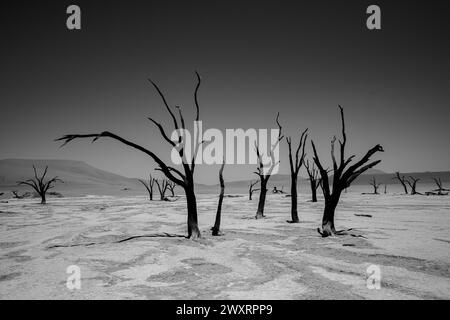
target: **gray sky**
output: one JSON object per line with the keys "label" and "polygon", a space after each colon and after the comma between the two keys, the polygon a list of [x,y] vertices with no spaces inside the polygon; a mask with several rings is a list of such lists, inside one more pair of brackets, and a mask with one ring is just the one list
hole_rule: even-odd
{"label": "gray sky", "polygon": [[[159,3],[147,1],[77,1],[82,11],[82,31],[68,31],[65,26],[67,1],[41,1],[28,4],[1,4],[0,12],[2,49],[0,83],[0,106],[2,113],[0,131],[0,158],[37,158],[82,160],[99,168],[132,177],[144,176],[156,166],[150,158],[113,141],[105,140],[92,144],[88,141],[76,141],[62,149],[52,140],[66,133],[92,133],[109,130],[152,149],[167,160],[170,150],[162,141],[157,130],[146,118],[150,116],[171,125],[158,96],[146,79],[150,76],[163,89],[171,105],[182,105],[186,118],[193,115],[194,70],[198,70],[204,79],[199,95],[204,128],[275,128],[275,115],[279,112],[285,134],[297,141],[300,130],[308,127],[322,157],[328,161],[330,138],[340,132],[338,104],[343,106],[346,113],[349,152],[361,155],[378,142],[386,149],[377,168],[386,171],[450,171],[449,133],[450,69],[450,32],[447,21],[448,3],[438,1],[428,4],[414,4],[404,1],[392,3],[377,2],[382,9],[382,31],[368,31],[365,26],[365,8],[372,3],[361,1],[344,1],[345,5],[330,1],[317,1],[312,4],[287,1],[268,2],[256,1],[191,1]],[[254,166],[228,166],[225,172],[226,180],[251,178]],[[200,166],[196,174],[199,182],[214,183],[217,179],[217,167]],[[286,145],[283,141],[281,172],[287,172]]]}

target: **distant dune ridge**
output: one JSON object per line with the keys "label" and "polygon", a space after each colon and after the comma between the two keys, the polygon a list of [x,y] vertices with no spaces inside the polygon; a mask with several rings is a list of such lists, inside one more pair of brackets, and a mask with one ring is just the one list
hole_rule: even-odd
{"label": "distant dune ridge", "polygon": [[106,171],[95,168],[82,161],[64,160],[40,160],[18,159],[6,159],[0,161],[0,189],[4,192],[14,190],[25,190],[25,188],[16,186],[16,181],[27,179],[33,176],[33,163],[39,172],[43,171],[47,164],[49,167],[47,177],[57,176],[65,182],[63,183],[57,183],[53,190],[60,192],[64,195],[88,195],[86,194],[112,195],[121,193],[125,188],[133,190],[141,189],[137,180],[125,177]]}
{"label": "distant dune ridge", "polygon": [[[96,168],[82,161],[66,160],[43,160],[21,159],[6,159],[0,161],[0,191],[5,193],[2,197],[11,197],[10,190],[33,191],[22,187],[18,187],[16,181],[27,179],[33,176],[33,164],[37,166],[38,171],[43,170],[47,164],[49,168],[47,177],[59,176],[65,183],[58,183],[52,191],[57,191],[66,196],[101,195],[146,195],[146,191],[137,179],[126,177]],[[374,177],[381,184],[396,185],[397,181],[393,180],[394,174],[371,168],[366,174],[360,176],[352,185],[368,185],[368,181]],[[420,178],[419,187],[421,183],[429,185],[433,183],[432,177],[440,177],[444,185],[450,181],[450,171],[443,172],[427,172],[401,173],[407,177],[412,176]],[[250,180],[242,180],[240,181],[226,181],[226,194],[247,193]],[[286,174],[278,174],[271,177],[269,185],[270,191],[275,185],[279,190],[283,185],[283,191],[289,194],[290,176]],[[195,189],[199,193],[216,193],[219,189],[218,185],[212,186],[197,184]],[[300,191],[307,192],[309,181],[304,177],[299,177]],[[179,195],[184,193],[178,186],[176,190]]]}

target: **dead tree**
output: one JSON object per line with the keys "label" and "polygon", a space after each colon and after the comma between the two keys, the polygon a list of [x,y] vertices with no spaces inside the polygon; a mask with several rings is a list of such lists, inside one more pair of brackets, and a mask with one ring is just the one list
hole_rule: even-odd
{"label": "dead tree", "polygon": [[157,185],[158,190],[160,195],[160,199],[161,201],[165,201],[166,199],[165,194],[168,188],[168,183],[167,179],[161,179],[161,185],[160,183],[157,178],[156,180],[155,178],[155,182]]}
{"label": "dead tree", "polygon": [[218,204],[214,226],[211,228],[212,232],[212,236],[219,236],[220,234],[221,213],[225,187],[223,176],[223,172],[225,164],[224,160],[220,168],[219,173],[220,191]]}
{"label": "dead tree", "polygon": [[171,192],[171,196],[174,197],[175,197],[175,191],[174,191],[176,187],[176,184],[174,183],[169,180],[167,182],[167,187],[170,192]]}
{"label": "dead tree", "polygon": [[379,186],[380,188],[381,183],[377,183],[376,179],[374,176],[369,182],[369,183],[374,189],[373,194],[379,194],[378,191]]}
{"label": "dead tree", "polygon": [[149,176],[149,181],[147,182],[143,180],[139,179],[139,180],[145,187],[148,192],[149,196],[149,200],[152,201],[153,199],[153,190],[154,184],[156,179],[153,178],[151,174]]}
{"label": "dead tree", "polygon": [[252,199],[253,192],[260,190],[259,188],[253,188],[258,182],[259,181],[252,182],[251,180],[249,187],[249,200],[253,200]]}
{"label": "dead tree", "polygon": [[46,182],[44,182],[45,177],[47,173],[48,167],[47,165],[46,167],[43,174],[39,177],[37,173],[36,167],[33,165],[34,175],[34,177],[24,181],[18,181],[17,184],[20,185],[26,185],[32,187],[35,191],[41,198],[41,204],[46,204],[46,195],[48,190],[54,187],[55,182],[63,182],[62,180],[57,177],[52,178]]}
{"label": "dead tree", "polygon": [[331,142],[331,157],[333,165],[333,178],[332,187],[331,189],[327,170],[323,166],[319,158],[314,142],[311,141],[314,154],[313,159],[318,168],[322,178],[322,188],[325,200],[324,212],[322,222],[322,231],[318,228],[319,233],[324,237],[335,235],[344,234],[344,232],[335,230],[334,222],[335,210],[339,202],[340,197],[343,190],[351,185],[356,178],[367,170],[382,162],[378,160],[366,164],[375,153],[384,151],[381,145],[377,145],[370,149],[360,160],[346,168],[352,161],[355,155],[346,158],[345,154],[345,150],[347,139],[345,129],[344,112],[341,106],[339,106],[342,125],[342,140],[339,140],[340,148],[340,158],[339,163],[336,161],[334,149],[335,148],[336,136],[334,136]]}
{"label": "dead tree", "polygon": [[415,179],[414,177],[410,176],[411,181],[407,179],[405,180],[408,185],[410,186],[411,190],[411,195],[420,194],[422,193],[417,192],[416,189],[417,182],[420,181],[420,178]]}
{"label": "dead tree", "polygon": [[304,164],[308,174],[311,188],[312,198],[311,202],[317,202],[317,190],[321,183],[321,179],[319,176],[319,171],[315,168],[315,164],[313,163],[311,168],[309,161],[308,159]]}
{"label": "dead tree", "polygon": [[[302,132],[295,154],[295,162],[293,158],[292,147],[292,138],[287,136],[286,141],[288,145],[289,159],[290,168],[291,184],[291,218],[290,223],[299,223],[297,203],[298,203],[297,187],[298,173],[304,162],[305,154],[305,143],[308,135],[307,134],[308,129],[306,129]],[[301,154],[299,153],[301,149]]]}
{"label": "dead tree", "polygon": [[269,152],[270,159],[270,164],[264,164],[263,161],[258,144],[255,145],[256,153],[257,153],[258,165],[257,169],[254,173],[259,176],[260,180],[260,191],[257,211],[255,217],[257,219],[264,218],[264,212],[265,202],[267,191],[267,185],[274,168],[280,163],[275,161],[275,158],[273,153],[279,143],[283,138],[281,131],[282,128],[278,121],[279,113],[278,113],[276,118],[276,122],[278,126],[279,130],[279,134],[276,142],[271,148]]}
{"label": "dead tree", "polygon": [[437,195],[448,195],[448,192],[442,192],[445,191],[450,191],[450,189],[447,189],[442,187],[442,183],[441,178],[434,178],[434,177],[432,178],[438,187],[438,188],[431,191],[436,192],[437,192]]}
{"label": "dead tree", "polygon": [[[153,159],[159,166],[158,170],[162,171],[166,177],[184,189],[186,195],[187,207],[187,224],[188,238],[195,239],[201,236],[198,226],[197,203],[194,186],[194,182],[195,160],[200,146],[203,142],[200,137],[195,137],[192,159],[187,159],[185,152],[185,148],[186,140],[183,134],[183,130],[185,130],[185,123],[180,106],[178,109],[179,118],[178,120],[168,103],[165,96],[159,88],[156,83],[149,79],[150,82],[156,90],[162,100],[165,107],[173,121],[174,128],[178,133],[178,141],[174,141],[169,138],[163,126],[152,118],[148,118],[159,130],[163,139],[172,147],[177,151],[182,161],[183,172],[174,167],[170,166],[163,162],[160,157],[150,150],[144,147],[123,138],[111,132],[107,131],[91,134],[69,134],[55,140],[58,141],[64,141],[63,146],[76,139],[85,138],[91,138],[94,142],[103,137],[111,138],[144,153]],[[201,76],[196,72],[197,82],[194,92],[195,112],[194,123],[198,128],[199,114],[198,92],[201,82]]]}
{"label": "dead tree", "polygon": [[18,199],[23,199],[28,197],[32,195],[28,192],[26,192],[21,195],[18,191],[14,190],[12,191],[11,191],[13,195],[13,198]]}
{"label": "dead tree", "polygon": [[405,176],[400,176],[400,173],[398,172],[395,173],[396,176],[393,178],[391,179],[395,180],[398,180],[401,184],[403,186],[405,194],[408,194],[407,183],[406,185],[407,178],[406,180]]}

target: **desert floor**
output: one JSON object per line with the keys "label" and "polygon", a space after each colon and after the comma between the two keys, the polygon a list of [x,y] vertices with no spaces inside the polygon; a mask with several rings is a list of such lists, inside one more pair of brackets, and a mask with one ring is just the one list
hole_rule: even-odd
{"label": "desert floor", "polygon": [[[337,211],[336,224],[338,229],[353,228],[350,235],[322,239],[315,229],[320,225],[322,202],[312,203],[306,201],[307,195],[299,195],[300,224],[289,224],[290,200],[282,195],[270,195],[266,202],[266,219],[254,220],[258,194],[250,202],[245,195],[224,199],[222,226],[223,236],[212,237],[209,229],[213,225],[217,202],[217,195],[200,195],[198,200],[199,220],[203,238],[197,241],[188,240],[182,237],[168,237],[164,234],[185,235],[186,208],[182,198],[175,202],[148,201],[147,197],[105,197],[93,196],[74,198],[49,199],[49,205],[39,205],[37,199],[15,200],[0,204],[0,299],[450,299],[450,196],[437,197],[398,195],[366,195],[345,193]],[[81,271],[81,289],[68,289],[66,285],[69,265],[77,265]],[[367,288],[367,267],[377,265],[381,273],[381,289]],[[373,217],[356,216],[354,214],[367,214]],[[144,236],[128,240],[132,236]]]}

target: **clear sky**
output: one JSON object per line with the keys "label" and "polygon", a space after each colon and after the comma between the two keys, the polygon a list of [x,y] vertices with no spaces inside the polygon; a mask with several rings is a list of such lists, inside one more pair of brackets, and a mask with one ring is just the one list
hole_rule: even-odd
{"label": "clear sky", "polygon": [[[162,141],[158,131],[146,118],[151,116],[170,125],[170,120],[159,98],[146,79],[150,77],[164,90],[171,105],[182,105],[186,117],[192,119],[194,107],[192,96],[195,84],[194,70],[201,72],[203,83],[199,95],[204,128],[275,128],[275,115],[279,112],[285,135],[298,139],[300,130],[308,127],[322,157],[329,159],[330,137],[340,132],[338,104],[343,106],[346,113],[349,153],[362,154],[379,142],[387,151],[380,156],[382,162],[377,168],[386,171],[450,171],[449,133],[450,69],[450,30],[448,21],[449,3],[444,1],[423,2],[398,1],[376,2],[381,8],[383,30],[369,31],[365,26],[367,6],[373,2],[359,1],[222,1],[64,1],[2,2],[0,9],[1,70],[0,75],[0,158],[32,158],[81,160],[102,169],[131,177],[142,177],[155,167],[154,162],[143,154],[106,139],[93,144],[88,141],[76,141],[61,149],[54,139],[68,133],[92,133],[108,130],[148,147],[168,160],[170,150]],[[77,3],[82,9],[82,31],[69,31],[66,27],[66,6]],[[228,166],[224,174],[227,180],[246,179],[253,176],[254,166]],[[200,166],[196,174],[199,182],[214,183],[217,179],[217,167]],[[281,172],[288,172],[285,141],[282,143]]]}

